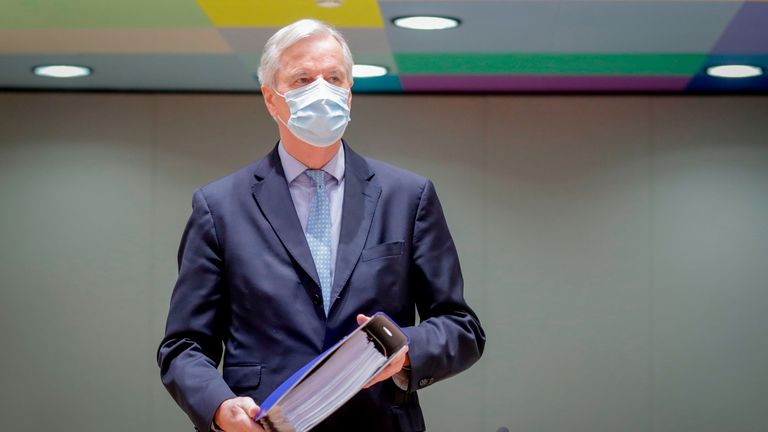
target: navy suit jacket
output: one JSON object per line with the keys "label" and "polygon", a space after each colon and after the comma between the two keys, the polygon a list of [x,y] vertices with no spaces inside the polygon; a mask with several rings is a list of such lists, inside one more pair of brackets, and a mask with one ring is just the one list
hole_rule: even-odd
{"label": "navy suit jacket", "polygon": [[[463,298],[463,283],[457,252],[431,181],[401,169],[357,155],[344,142],[346,162],[344,200],[331,307],[327,319],[323,309],[317,273],[291,197],[276,147],[264,158],[194,192],[191,215],[184,232],[178,254],[179,274],[171,299],[165,335],[157,354],[163,384],[199,430],[207,432],[220,403],[237,395],[249,396],[260,404],[283,380],[356,327],[356,315],[383,311],[395,320],[410,338],[411,377],[408,391],[401,390],[389,379],[361,392],[314,430],[417,431],[426,429],[415,391],[470,367],[481,356],[486,338],[479,321]],[[216,370],[224,355],[223,376]],[[421,322],[416,326],[416,309]]]}

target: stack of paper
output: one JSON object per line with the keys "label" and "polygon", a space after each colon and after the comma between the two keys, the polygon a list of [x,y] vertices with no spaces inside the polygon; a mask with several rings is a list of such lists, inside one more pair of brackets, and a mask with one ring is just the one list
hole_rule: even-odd
{"label": "stack of paper", "polygon": [[303,432],[309,430],[331,414],[357,393],[367,382],[375,376],[407,346],[408,339],[399,327],[383,313],[378,313],[324,353],[313,360],[285,382],[265,400],[261,407],[261,412],[257,418],[268,432]]}

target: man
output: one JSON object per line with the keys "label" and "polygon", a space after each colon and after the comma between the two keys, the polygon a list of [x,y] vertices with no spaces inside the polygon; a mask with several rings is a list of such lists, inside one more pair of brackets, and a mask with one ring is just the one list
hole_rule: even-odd
{"label": "man", "polygon": [[[399,324],[410,338],[409,350],[339,410],[317,426],[315,431],[418,431],[426,429],[415,391],[470,367],[481,356],[486,338],[475,314],[465,302],[457,253],[432,182],[412,173],[357,155],[341,138],[350,116],[353,60],[344,38],[332,28],[315,20],[301,20],[276,32],[265,45],[258,74],[266,107],[276,121],[280,138],[277,147],[261,160],[194,192],[192,212],[179,248],[179,275],[171,300],[165,336],[157,353],[163,384],[199,430],[263,431],[255,420],[260,404],[282,381],[379,310],[385,312]],[[223,378],[216,370],[224,352]],[[415,308],[421,321],[415,326]]]}

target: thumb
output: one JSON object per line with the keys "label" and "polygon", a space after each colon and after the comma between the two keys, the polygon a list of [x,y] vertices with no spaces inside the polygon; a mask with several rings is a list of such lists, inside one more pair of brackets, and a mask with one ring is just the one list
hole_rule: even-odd
{"label": "thumb", "polygon": [[249,418],[255,418],[260,411],[260,407],[256,404],[252,398],[248,397],[243,397],[240,406]]}
{"label": "thumb", "polygon": [[365,315],[361,314],[358,314],[356,318],[357,324],[360,325],[361,325],[368,321],[369,319],[370,318]]}

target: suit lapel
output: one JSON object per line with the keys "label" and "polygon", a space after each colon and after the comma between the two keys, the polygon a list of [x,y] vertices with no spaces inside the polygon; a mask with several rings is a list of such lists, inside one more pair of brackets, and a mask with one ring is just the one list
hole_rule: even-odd
{"label": "suit lapel", "polygon": [[259,207],[287,250],[304,271],[309,275],[319,288],[320,284],[315,265],[293,203],[276,147],[271,153],[261,160],[257,166],[254,175],[256,180],[252,187],[253,195]]}
{"label": "suit lapel", "polygon": [[331,293],[332,302],[331,307],[349,278],[358,261],[366,241],[376,207],[382,190],[374,178],[374,173],[363,158],[355,153],[345,144],[345,183],[341,225],[333,285]]}
{"label": "suit lapel", "polygon": [[[333,303],[348,280],[357,263],[365,244],[381,191],[380,187],[374,177],[374,173],[363,158],[355,153],[345,144],[345,185],[341,225],[331,297]],[[295,209],[276,148],[258,163],[254,173],[255,181],[252,186],[252,192],[258,206],[289,253],[304,271],[314,282],[319,290],[320,284],[315,265]]]}

